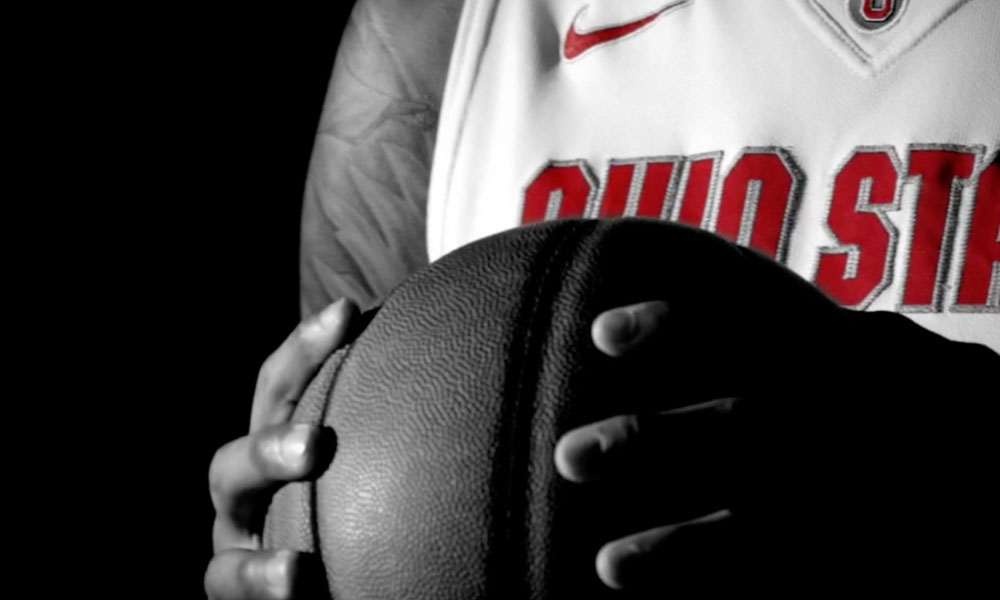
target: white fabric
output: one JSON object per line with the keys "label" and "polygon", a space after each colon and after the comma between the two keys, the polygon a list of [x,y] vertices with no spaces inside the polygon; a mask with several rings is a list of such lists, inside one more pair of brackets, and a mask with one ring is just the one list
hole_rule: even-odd
{"label": "white fabric", "polygon": [[[838,245],[826,224],[835,175],[860,146],[890,149],[899,165],[902,186],[898,209],[886,212],[897,234],[891,282],[865,308],[899,311],[920,182],[906,176],[911,146],[936,145],[977,153],[976,173],[987,165],[1000,144],[1000,2],[993,0],[949,1],[909,0],[890,28],[872,34],[850,23],[845,0],[467,0],[455,45],[437,139],[428,208],[428,247],[431,261],[464,244],[520,224],[526,187],[547,163],[584,160],[596,185],[587,216],[595,216],[612,159],[723,153],[708,210],[717,209],[722,180],[746,149],[781,148],[804,175],[801,200],[791,226],[784,263],[807,279],[814,278],[821,249]],[[1000,316],[994,307],[1000,284],[1000,264],[994,264],[992,303],[977,312],[952,311],[975,191],[975,179],[962,187],[953,251],[945,253],[949,270],[938,312],[909,313],[916,322],[951,338],[985,343],[1000,352]],[[631,22],[674,3],[679,4],[642,29],[568,61],[561,47],[574,19],[580,33]]]}

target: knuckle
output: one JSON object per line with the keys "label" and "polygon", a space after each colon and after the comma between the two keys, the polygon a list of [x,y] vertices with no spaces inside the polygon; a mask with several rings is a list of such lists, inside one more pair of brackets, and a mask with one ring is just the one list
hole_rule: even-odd
{"label": "knuckle", "polygon": [[259,370],[255,386],[255,397],[259,397],[263,395],[265,391],[269,388],[270,383],[273,379],[273,372],[266,361]]}
{"label": "knuckle", "polygon": [[318,325],[318,319],[315,315],[298,323],[286,341],[287,346],[295,348],[301,348],[310,346],[315,335],[315,331]]}
{"label": "knuckle", "polygon": [[299,353],[290,353],[286,354],[276,353],[264,362],[258,374],[255,393],[256,397],[267,401],[272,404],[295,399],[297,388],[294,380],[296,371],[294,359]]}
{"label": "knuckle", "polygon": [[626,439],[639,437],[641,432],[641,420],[639,415],[635,414],[621,416],[621,425],[622,437]]}
{"label": "knuckle", "polygon": [[223,504],[225,499],[230,495],[230,487],[226,473],[225,465],[230,446],[227,445],[220,448],[216,451],[210,464],[208,477],[209,489],[213,502],[217,508]]}
{"label": "knuckle", "polygon": [[249,441],[252,448],[252,441],[247,438],[240,438],[225,445],[217,450],[209,466],[208,481],[210,495],[217,512],[223,513],[231,510],[240,495],[245,492],[247,487],[255,478],[248,476],[249,471],[255,468],[254,464],[247,465],[247,460],[253,462],[252,458],[247,457],[247,446]]}
{"label": "knuckle", "polygon": [[265,574],[264,553],[239,549],[231,549],[217,553],[211,560],[206,570],[203,583],[206,594],[210,600],[222,600],[237,599],[250,600],[260,598],[274,598],[262,584],[266,582]]}
{"label": "knuckle", "polygon": [[280,431],[284,427],[281,425],[275,425],[264,428],[253,435],[249,446],[250,450],[250,459],[263,473],[269,473],[272,464],[280,464],[281,454],[281,436]]}
{"label": "knuckle", "polygon": [[241,588],[247,591],[249,597],[258,598],[257,589],[262,578],[263,566],[261,559],[257,556],[247,555],[242,558],[235,567],[234,572],[234,576]]}
{"label": "knuckle", "polygon": [[596,570],[599,577],[604,584],[614,589],[622,589],[619,573],[620,554],[618,551],[618,544],[614,542],[607,544],[600,549],[596,558]]}
{"label": "knuckle", "polygon": [[631,439],[638,437],[640,428],[638,415],[632,414],[615,416],[605,424],[607,425],[601,431],[601,437],[605,441],[606,445],[611,446],[626,442]]}
{"label": "knuckle", "polygon": [[720,400],[718,410],[727,414],[732,413],[743,404],[743,399],[740,397],[728,397]]}
{"label": "knuckle", "polygon": [[327,347],[335,337],[344,319],[343,310],[343,301],[328,306],[318,313],[299,323],[289,339],[297,348],[299,352],[310,353],[318,352]]}
{"label": "knuckle", "polygon": [[312,455],[315,431],[312,427],[299,424],[284,423],[263,430],[257,434],[252,445],[252,455],[260,471],[270,478],[283,480],[303,474],[312,465]]}
{"label": "knuckle", "polygon": [[282,371],[281,365],[282,361],[281,350],[279,349],[266,358],[258,371],[256,386],[258,392],[265,390],[271,387],[273,383],[280,375]]}
{"label": "knuckle", "polygon": [[276,551],[256,552],[244,558],[237,571],[237,577],[241,580],[242,586],[254,598],[287,599],[292,597],[295,577],[294,553],[289,550],[278,550]]}
{"label": "knuckle", "polygon": [[218,600],[219,596],[216,592],[216,586],[213,566],[217,559],[218,558],[213,558],[206,569],[203,578],[203,588],[208,600]]}
{"label": "knuckle", "polygon": [[234,565],[238,566],[240,562],[233,552],[229,551],[215,554],[206,568],[203,579],[203,586],[205,593],[209,600],[221,600],[239,595],[249,597],[245,594],[239,594],[243,591],[240,579],[237,574],[238,570],[233,569]]}
{"label": "knuckle", "polygon": [[281,345],[264,360],[258,372],[257,391],[265,390],[273,387],[288,378],[288,372],[297,364],[301,363],[303,359],[309,355],[310,344],[308,331],[311,322],[307,321],[298,324],[289,336],[283,341]]}
{"label": "knuckle", "polygon": [[631,314],[632,325],[631,334],[629,340],[632,345],[645,341],[658,335],[665,324],[665,318],[667,314],[666,304],[661,301],[650,301],[628,307],[624,309]]}

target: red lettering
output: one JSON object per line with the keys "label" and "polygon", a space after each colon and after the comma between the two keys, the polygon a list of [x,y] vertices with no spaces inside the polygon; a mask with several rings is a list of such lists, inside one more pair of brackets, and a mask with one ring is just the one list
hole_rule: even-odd
{"label": "red lettering", "polygon": [[801,186],[801,176],[787,155],[776,150],[749,151],[742,155],[726,177],[715,232],[722,236],[765,253],[780,262],[784,260],[787,234],[793,203]]}
{"label": "red lettering", "polygon": [[[1000,307],[1000,291],[996,291],[1000,284],[1000,153],[982,173],[979,179],[967,242],[956,304],[966,309],[974,307]],[[991,289],[994,295],[991,300]]]}
{"label": "red lettering", "polygon": [[719,156],[715,155],[706,158],[694,159],[688,163],[688,176],[679,211],[677,221],[683,223],[697,227],[701,227],[704,221],[705,211],[715,176],[715,170]]}
{"label": "red lettering", "polygon": [[955,225],[955,218],[960,192],[959,181],[968,179],[974,170],[977,156],[975,152],[935,149],[911,149],[908,175],[920,178],[919,191],[909,253],[908,269],[903,294],[901,309],[940,311],[950,257],[945,242],[951,242]]}
{"label": "red lettering", "polygon": [[639,202],[636,216],[656,218],[670,218],[664,214],[664,205],[666,204],[670,183],[674,172],[675,161],[648,162],[643,187]]}
{"label": "red lettering", "polygon": [[623,216],[625,211],[635,172],[636,164],[612,164],[609,168],[606,182],[606,186],[600,214],[600,218],[611,218]]}
{"label": "red lettering", "polygon": [[[609,167],[600,215],[601,218],[611,218],[623,216],[628,213],[643,217],[661,218],[674,167],[674,161],[640,162],[614,163]],[[639,166],[645,167],[642,171],[642,189],[638,199],[638,205],[629,209],[629,201],[632,194]]]}
{"label": "red lettering", "polygon": [[889,282],[895,242],[895,230],[884,212],[897,208],[894,204],[899,174],[892,157],[887,151],[857,151],[836,176],[827,223],[838,242],[838,246],[820,249],[821,254],[815,278],[817,286],[843,305],[860,309],[866,307]]}
{"label": "red lettering", "polygon": [[594,188],[593,180],[586,170],[585,163],[581,162],[571,164],[551,164],[543,169],[528,186],[525,192],[525,201],[522,216],[522,224],[528,224],[555,218],[583,218]]}

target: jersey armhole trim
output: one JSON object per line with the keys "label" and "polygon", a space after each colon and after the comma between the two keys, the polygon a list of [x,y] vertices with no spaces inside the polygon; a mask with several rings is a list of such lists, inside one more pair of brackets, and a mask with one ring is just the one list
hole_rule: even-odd
{"label": "jersey armhole trim", "polygon": [[447,229],[445,224],[455,161],[461,142],[471,98],[475,88],[500,0],[467,0],[464,5],[449,63],[433,157],[428,195],[427,222],[427,247],[429,259],[432,263],[440,255]]}

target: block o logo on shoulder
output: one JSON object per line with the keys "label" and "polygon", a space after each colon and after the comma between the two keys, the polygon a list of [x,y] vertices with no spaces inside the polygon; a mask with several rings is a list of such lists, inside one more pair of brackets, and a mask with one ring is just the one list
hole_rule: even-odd
{"label": "block o logo on shoulder", "polygon": [[897,22],[906,0],[848,0],[848,11],[854,23],[863,30],[869,32],[880,32]]}

